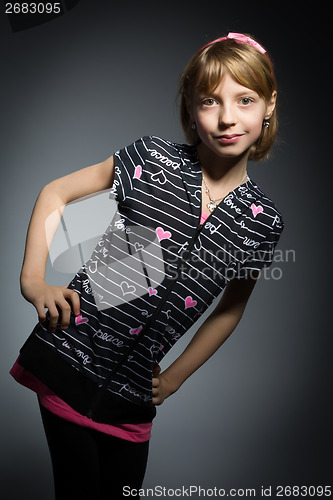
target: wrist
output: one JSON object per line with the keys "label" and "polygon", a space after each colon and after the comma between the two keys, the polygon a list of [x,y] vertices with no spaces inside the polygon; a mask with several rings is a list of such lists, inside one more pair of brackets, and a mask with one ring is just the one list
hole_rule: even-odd
{"label": "wrist", "polygon": [[166,381],[170,395],[171,395],[177,391],[180,387],[182,385],[183,381],[178,378],[168,367],[164,372],[161,373],[161,375]]}
{"label": "wrist", "polygon": [[43,274],[34,272],[30,272],[26,270],[22,269],[20,276],[20,281],[21,289],[31,284],[32,283],[45,283],[45,277]]}

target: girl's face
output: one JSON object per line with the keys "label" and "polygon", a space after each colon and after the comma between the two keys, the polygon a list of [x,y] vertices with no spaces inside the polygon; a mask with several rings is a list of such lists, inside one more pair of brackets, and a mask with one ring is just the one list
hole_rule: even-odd
{"label": "girl's face", "polygon": [[220,84],[213,92],[205,94],[201,93],[194,96],[193,103],[190,112],[191,117],[196,124],[198,134],[202,142],[201,148],[209,149],[209,151],[221,158],[227,158],[235,157],[249,153],[250,148],[257,140],[261,133],[264,119],[269,118],[274,110],[276,98],[276,91],[273,95],[269,104],[254,91],[237,83],[227,71]]}

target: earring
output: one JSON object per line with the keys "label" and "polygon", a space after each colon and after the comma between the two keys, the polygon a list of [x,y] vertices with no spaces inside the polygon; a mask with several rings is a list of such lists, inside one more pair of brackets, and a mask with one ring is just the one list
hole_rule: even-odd
{"label": "earring", "polygon": [[264,128],[268,128],[270,125],[269,121],[265,119],[263,122],[263,126]]}
{"label": "earring", "polygon": [[196,124],[193,122],[191,126],[192,130],[196,130]]}

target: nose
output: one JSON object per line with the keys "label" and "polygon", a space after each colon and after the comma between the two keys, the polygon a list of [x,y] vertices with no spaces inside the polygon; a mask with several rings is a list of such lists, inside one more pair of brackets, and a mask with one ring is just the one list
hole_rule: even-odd
{"label": "nose", "polygon": [[224,103],[220,108],[219,122],[219,126],[222,128],[229,127],[235,124],[236,122],[236,115],[235,110],[232,105],[231,103]]}

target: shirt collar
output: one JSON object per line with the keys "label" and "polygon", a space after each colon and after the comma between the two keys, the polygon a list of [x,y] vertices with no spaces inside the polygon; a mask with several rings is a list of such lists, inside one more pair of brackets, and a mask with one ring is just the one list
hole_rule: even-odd
{"label": "shirt collar", "polygon": [[[217,206],[213,213],[215,215],[219,217],[224,212],[226,212],[233,217],[236,218],[240,217],[243,213],[251,207],[252,203],[254,203],[264,195],[253,180],[249,177],[247,182],[237,187],[226,196]],[[196,180],[191,186],[188,186],[192,196],[196,197],[199,190],[201,194],[202,184],[202,173],[201,166],[195,146],[184,145],[182,164],[182,168],[187,167]]]}
{"label": "shirt collar", "polygon": [[221,211],[226,212],[235,218],[239,217],[246,211],[250,208],[252,204],[257,202],[258,199],[260,199],[262,194],[258,186],[249,178],[247,182],[237,187],[226,196],[218,205],[216,209],[216,215],[220,215]]}

